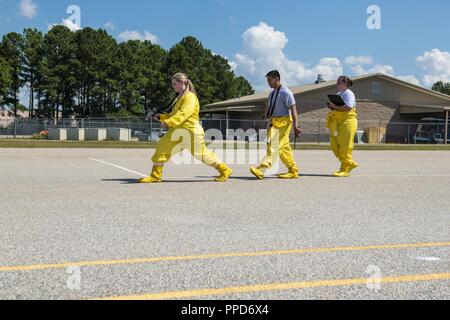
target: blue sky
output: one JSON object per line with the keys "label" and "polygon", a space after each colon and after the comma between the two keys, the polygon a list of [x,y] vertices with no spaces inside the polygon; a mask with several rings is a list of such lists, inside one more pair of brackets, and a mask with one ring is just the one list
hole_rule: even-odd
{"label": "blue sky", "polygon": [[[208,0],[178,1],[130,0],[126,1],[86,0],[69,1],[59,0],[0,0],[0,35],[12,31],[21,32],[24,27],[35,27],[46,32],[51,24],[60,23],[70,15],[65,12],[69,5],[78,5],[81,10],[81,27],[105,28],[120,41],[133,37],[148,37],[168,49],[186,35],[193,35],[214,52],[227,57],[239,75],[244,75],[258,88],[264,86],[263,75],[268,69],[277,68],[286,74],[285,81],[291,85],[309,82],[321,71],[329,79],[341,73],[352,75],[375,72],[384,72],[428,87],[438,79],[450,82],[450,44],[448,40],[450,3],[444,0],[410,1],[403,0],[385,1],[348,0],[344,2],[328,1],[281,0],[276,1],[258,0]],[[366,9],[373,4],[378,5],[381,11],[381,30],[368,30],[366,22],[369,16]]]}

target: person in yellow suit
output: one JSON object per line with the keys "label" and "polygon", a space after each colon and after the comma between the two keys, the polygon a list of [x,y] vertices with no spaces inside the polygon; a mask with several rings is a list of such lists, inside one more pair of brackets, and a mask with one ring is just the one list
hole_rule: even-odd
{"label": "person in yellow suit", "polygon": [[334,154],[339,160],[341,163],[341,169],[337,172],[333,173],[333,177],[349,177],[351,171],[358,167],[358,164],[354,161],[352,156],[354,145],[354,141],[358,126],[356,107],[356,98],[354,94],[349,88],[353,86],[353,81],[349,78],[345,76],[341,76],[337,81],[338,95],[341,96],[345,104],[344,106],[338,106],[328,102],[328,106],[331,110],[327,117],[326,126],[330,131],[330,138],[331,148]]}
{"label": "person in yellow suit", "polygon": [[294,157],[290,142],[290,134],[293,128],[296,136],[299,137],[302,131],[298,126],[298,117],[295,98],[292,92],[286,87],[281,85],[281,74],[276,70],[270,72],[266,75],[267,81],[269,85],[273,90],[269,98],[269,108],[265,116],[269,123],[267,152],[267,156],[262,161],[258,167],[251,167],[250,172],[258,179],[263,180],[266,170],[271,168],[279,156],[284,165],[289,169],[287,173],[277,176],[281,179],[298,179],[299,175],[299,170]]}
{"label": "person in yellow suit", "polygon": [[170,160],[173,156],[184,149],[188,149],[194,157],[209,166],[213,167],[219,172],[219,176],[214,180],[217,182],[226,182],[233,172],[227,165],[220,161],[216,155],[206,147],[204,139],[204,131],[199,122],[199,115],[200,107],[194,86],[185,74],[179,73],[172,77],[172,88],[179,94],[173,106],[172,112],[168,114],[156,114],[153,119],[161,122],[163,128],[169,129],[168,131],[156,145],[156,150],[152,158],[154,165],[150,176],[138,180],[139,183],[157,183],[162,182],[162,176],[164,164]]}

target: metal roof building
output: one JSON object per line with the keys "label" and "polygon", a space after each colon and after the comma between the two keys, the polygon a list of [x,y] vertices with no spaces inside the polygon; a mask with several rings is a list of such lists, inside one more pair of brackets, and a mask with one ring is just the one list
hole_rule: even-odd
{"label": "metal roof building", "polygon": [[[415,123],[419,122],[425,117],[444,118],[448,119],[448,112],[450,108],[450,96],[421,87],[384,74],[371,74],[353,78],[354,85],[351,89],[357,97],[357,107],[361,130],[379,123],[386,129],[393,140],[399,140],[407,139],[406,126],[400,128],[400,124]],[[227,123],[227,129],[230,121],[235,123],[241,120],[260,120],[268,105],[269,90],[255,94],[226,101],[210,104],[203,107],[201,111],[203,117],[215,119],[224,119]],[[310,122],[324,121],[329,110],[326,106],[327,94],[336,94],[336,80],[312,84],[290,88],[296,99],[299,116],[304,132],[308,133],[308,127]]]}

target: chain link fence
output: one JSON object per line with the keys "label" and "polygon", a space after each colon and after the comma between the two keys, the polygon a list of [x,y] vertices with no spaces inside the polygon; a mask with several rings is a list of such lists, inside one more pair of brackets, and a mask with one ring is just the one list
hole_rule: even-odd
{"label": "chain link fence", "polygon": [[[37,138],[41,132],[54,128],[82,128],[86,129],[93,128],[122,128],[131,130],[131,140],[157,141],[164,132],[158,122],[144,119],[128,119],[105,118],[101,119],[53,119],[49,120],[41,119],[0,120],[0,138],[15,138],[24,139]],[[381,121],[364,121],[360,120],[358,124],[357,142],[375,144],[441,144],[445,142],[445,123],[423,122],[412,123]],[[201,123],[208,135],[208,130],[212,131],[215,140],[222,138],[224,140],[244,140],[250,142],[262,142],[266,137],[267,122],[260,120],[230,119],[202,119]],[[311,143],[329,143],[329,132],[325,125],[325,119],[301,119],[300,122],[303,132],[301,137],[296,142]],[[448,138],[450,142],[450,132],[448,132]]]}

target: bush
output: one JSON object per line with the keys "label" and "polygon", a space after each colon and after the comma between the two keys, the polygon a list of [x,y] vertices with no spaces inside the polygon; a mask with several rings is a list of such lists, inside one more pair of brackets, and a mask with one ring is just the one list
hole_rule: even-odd
{"label": "bush", "polygon": [[47,131],[43,131],[38,134],[33,135],[32,138],[34,140],[47,140],[48,138],[48,131],[46,130]]}

